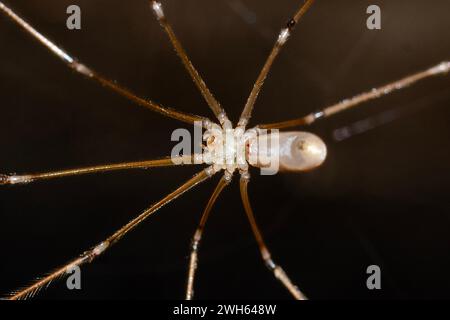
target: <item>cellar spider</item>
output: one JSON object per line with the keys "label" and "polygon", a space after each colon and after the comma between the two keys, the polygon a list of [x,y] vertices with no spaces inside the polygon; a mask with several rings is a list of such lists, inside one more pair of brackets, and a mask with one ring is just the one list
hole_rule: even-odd
{"label": "cellar spider", "polygon": [[[218,197],[232,179],[235,172],[239,172],[241,199],[264,263],[273,274],[295,299],[306,299],[306,295],[293,283],[281,266],[275,263],[259,229],[249,200],[248,185],[250,180],[249,165],[261,167],[260,163],[250,161],[251,156],[260,153],[255,137],[269,137],[263,129],[286,129],[310,124],[361,104],[407,87],[417,82],[434,76],[447,74],[450,69],[450,62],[443,62],[430,68],[407,76],[401,79],[360,94],[299,118],[275,123],[263,124],[247,129],[259,93],[270,70],[279,53],[287,42],[293,30],[313,4],[314,0],[306,0],[299,8],[281,31],[253,87],[235,128],[223,109],[192,64],[167,19],[161,3],[157,1],[149,1],[152,10],[186,69],[217,119],[217,124],[207,118],[181,112],[142,98],[98,73],[74,58],[35,29],[6,5],[0,2],[0,10],[14,22],[73,70],[83,76],[96,82],[135,103],[165,116],[190,124],[199,122],[206,131],[205,140],[205,149],[213,155],[208,166],[104,240],[68,263],[37,280],[32,284],[11,294],[9,298],[13,300],[24,299],[32,297],[52,282],[64,276],[69,268],[91,262],[120,240],[128,233],[165,205],[219,172],[223,172],[223,176],[214,190],[204,210],[197,229],[193,236],[189,261],[186,290],[186,299],[192,299],[194,295],[194,284],[198,261],[198,252],[204,229],[211,211]],[[280,168],[286,171],[299,172],[311,170],[321,165],[326,158],[326,145],[320,138],[308,132],[280,132],[279,149],[271,151],[279,155]],[[20,175],[0,175],[0,185],[21,185],[43,180],[110,171],[171,166],[204,162],[201,154],[183,155],[174,159],[169,157],[153,160],[103,165],[69,170]],[[226,132],[232,132],[234,144],[245,150],[245,159],[240,158],[234,147],[230,147],[230,142],[224,138]],[[222,149],[231,150],[231,161],[227,161],[221,153],[216,151]],[[277,151],[282,149],[287,151],[283,153]]]}

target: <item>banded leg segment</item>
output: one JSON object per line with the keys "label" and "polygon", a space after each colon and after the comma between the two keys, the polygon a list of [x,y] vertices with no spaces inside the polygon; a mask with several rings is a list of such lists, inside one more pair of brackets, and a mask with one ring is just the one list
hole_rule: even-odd
{"label": "banded leg segment", "polygon": [[194,286],[195,274],[197,269],[198,263],[198,251],[201,239],[202,239],[204,229],[209,216],[210,212],[218,197],[225,187],[231,182],[232,176],[228,171],[225,171],[225,175],[221,179],[215,189],[208,202],[206,207],[203,212],[200,222],[197,228],[192,241],[190,258],[188,272],[187,283],[186,296],[186,300],[192,300],[194,295]]}
{"label": "banded leg segment", "polygon": [[254,85],[249,97],[243,110],[239,121],[238,126],[246,126],[250,118],[257,98],[260,92],[266,78],[271,68],[274,61],[289,38],[292,31],[296,25],[311,6],[315,0],[306,0],[300,7],[297,11],[293,17],[287,24],[286,28],[282,29],[274,46],[261,71]]}
{"label": "banded leg segment", "polygon": [[240,188],[241,196],[244,208],[248,218],[254,235],[257,242],[263,259],[267,267],[272,271],[274,275],[288,290],[295,299],[300,300],[307,300],[306,296],[300,291],[296,285],[294,285],[288,276],[283,269],[272,260],[271,255],[265,243],[261,232],[258,226],[249,200],[248,191],[248,183],[250,179],[250,176],[248,172],[241,173]]}
{"label": "banded leg segment", "polygon": [[20,300],[30,298],[37,294],[41,289],[45,288],[55,281],[64,276],[69,269],[75,266],[80,266],[86,263],[90,263],[117,242],[122,239],[125,235],[136,227],[154,213],[164,206],[189,190],[195,186],[211,177],[215,172],[213,168],[210,167],[203,170],[190,179],[175,190],[153,205],[127,224],[118,230],[104,241],[100,243],[91,249],[85,252],[77,258],[68,263],[62,267],[57,269],[41,279],[38,280],[33,284],[10,295],[9,300]]}
{"label": "banded leg segment", "polygon": [[226,119],[226,115],[219,102],[218,102],[210,91],[202,78],[191,62],[185,50],[179,41],[175,34],[164,13],[162,5],[159,1],[150,0],[150,4],[153,11],[162,28],[168,36],[171,43],[177,54],[180,58],[184,66],[190,75],[192,79],[206,101],[210,108],[221,123],[223,123]]}
{"label": "banded leg segment", "polygon": [[161,114],[187,123],[192,124],[196,121],[200,121],[207,122],[206,118],[194,115],[183,113],[170,108],[166,108],[150,100],[139,97],[127,89],[118,85],[113,81],[106,78],[78,61],[47,38],[19,16],[11,9],[1,2],[0,3],[0,10],[4,13],[13,21],[44,46],[57,57],[73,70],[82,75],[97,82],[127,99],[139,105]]}
{"label": "banded leg segment", "polygon": [[136,169],[140,168],[144,169],[156,167],[161,167],[178,165],[197,164],[199,157],[190,155],[186,156],[181,156],[174,158],[169,157],[155,160],[140,161],[115,164],[109,164],[97,166],[73,169],[58,171],[42,173],[22,175],[0,175],[0,185],[28,184],[29,183],[41,180],[46,180],[64,177],[91,174],[102,172],[117,171],[121,170]]}
{"label": "banded leg segment", "polygon": [[268,124],[257,125],[260,129],[282,129],[304,125],[309,125],[319,119],[325,118],[362,104],[362,103],[382,97],[391,93],[408,87],[422,80],[435,76],[447,74],[450,70],[450,61],[446,61],[441,63],[426,70],[412,74],[401,79],[363,93],[357,95],[349,99],[347,99],[316,112],[311,113],[303,117],[286,121]]}

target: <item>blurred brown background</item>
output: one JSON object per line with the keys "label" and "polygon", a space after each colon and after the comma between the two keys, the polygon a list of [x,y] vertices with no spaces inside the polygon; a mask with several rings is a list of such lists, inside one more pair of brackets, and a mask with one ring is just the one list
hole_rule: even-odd
{"label": "blurred brown background", "polygon": [[[329,156],[324,166],[310,173],[260,176],[254,171],[250,192],[256,214],[274,257],[311,299],[356,298],[449,298],[450,204],[449,198],[450,158],[450,77],[438,77],[307,128],[321,136],[329,147]],[[150,159],[171,154],[171,130],[185,125],[160,116],[131,103],[70,71],[44,48],[2,15],[0,19],[0,173],[34,172],[114,162]],[[450,59],[450,3],[446,1],[318,1],[300,24],[274,66],[256,106],[252,124],[295,118],[360,92]],[[166,168],[70,178],[0,189],[0,293],[5,293],[25,284],[94,245],[191,176],[198,168]],[[33,25],[86,64],[145,97],[185,111],[213,117],[191,81],[154,18],[146,0],[8,1],[4,1]],[[217,0],[163,1],[168,18],[197,68],[235,122],[259,71],[279,31],[301,1]],[[82,291],[67,291],[64,280],[43,293],[40,298],[86,299],[91,298],[183,298],[190,240],[218,176],[161,210],[96,262],[83,268]],[[243,211],[236,182],[219,199],[208,224],[202,246],[196,289],[196,298],[290,298],[262,263]],[[340,142],[333,138],[333,131],[368,118],[376,122],[383,118],[392,111],[398,119]],[[365,10],[372,3],[382,8],[382,31],[367,31]],[[82,31],[66,30],[66,7],[74,3],[82,8]],[[382,269],[382,291],[366,290],[366,268],[375,263]]]}

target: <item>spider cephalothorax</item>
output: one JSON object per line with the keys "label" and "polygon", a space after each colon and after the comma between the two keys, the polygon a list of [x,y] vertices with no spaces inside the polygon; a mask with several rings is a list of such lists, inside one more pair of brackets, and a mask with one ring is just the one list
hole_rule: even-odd
{"label": "spider cephalothorax", "polygon": [[221,121],[221,125],[214,123],[209,124],[203,136],[205,143],[203,154],[203,161],[204,163],[213,165],[214,171],[225,170],[232,174],[237,169],[243,171],[248,170],[248,164],[246,154],[246,146],[247,142],[250,138],[244,127],[239,127],[233,128],[232,124],[226,117]]}

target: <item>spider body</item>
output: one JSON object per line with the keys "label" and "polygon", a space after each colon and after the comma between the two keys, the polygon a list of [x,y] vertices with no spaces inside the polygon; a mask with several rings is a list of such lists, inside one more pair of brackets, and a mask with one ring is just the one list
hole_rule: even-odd
{"label": "spider body", "polygon": [[450,62],[446,61],[428,69],[412,74],[401,79],[360,94],[299,118],[276,123],[263,124],[247,129],[259,93],[269,72],[281,49],[287,42],[294,27],[313,4],[314,0],[307,0],[302,3],[286,27],[282,29],[254,85],[235,128],[229,120],[224,110],[208,88],[188,57],[166,17],[160,2],[153,0],[149,0],[150,6],[181,61],[217,119],[217,124],[204,117],[185,113],[172,108],[167,108],[155,102],[138,96],[131,91],[91,69],[52,42],[12,10],[0,1],[0,12],[9,18],[75,72],[97,83],[128,100],[157,113],[191,125],[201,124],[206,131],[203,136],[204,149],[202,154],[185,154],[151,160],[120,163],[33,174],[18,175],[14,174],[4,175],[0,174],[0,185],[27,184],[37,181],[72,176],[119,170],[142,169],[189,164],[210,164],[208,166],[124,225],[105,239],[62,266],[28,286],[12,293],[9,298],[14,300],[30,298],[56,280],[66,275],[68,269],[89,263],[101,255],[156,212],[169,203],[220,171],[224,171],[204,210],[199,224],[192,239],[188,269],[186,292],[186,299],[193,299],[195,277],[198,264],[198,252],[204,229],[212,208],[220,194],[230,182],[235,171],[240,172],[240,191],[242,203],[263,260],[266,266],[295,299],[306,299],[306,297],[288,276],[281,266],[274,261],[261,233],[251,206],[248,191],[248,185],[250,181],[249,167],[254,166],[273,174],[281,170],[298,172],[311,170],[321,165],[327,156],[327,148],[322,139],[312,133],[301,131],[279,132],[280,129],[309,125],[319,119],[325,118],[409,86],[421,80],[448,73],[450,69]]}
{"label": "spider body", "polygon": [[312,133],[296,131],[279,133],[277,129],[274,132],[256,128],[246,130],[245,126],[239,125],[233,129],[231,122],[228,119],[224,118],[221,126],[215,123],[207,123],[207,130],[202,137],[205,142],[204,153],[202,159],[204,163],[213,165],[214,171],[226,170],[231,175],[237,170],[244,172],[248,171],[249,165],[260,168],[267,169],[271,169],[268,174],[275,174],[280,169],[284,171],[295,171],[299,172],[311,170],[320,166],[325,160],[327,153],[327,149],[325,144],[322,139]]}

